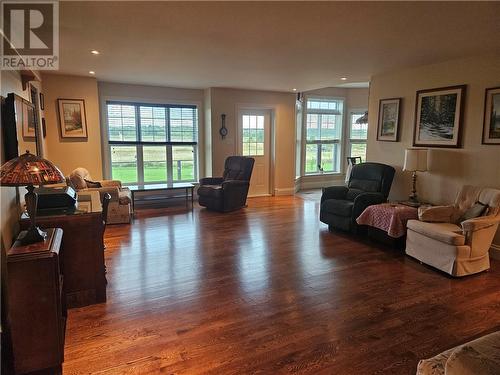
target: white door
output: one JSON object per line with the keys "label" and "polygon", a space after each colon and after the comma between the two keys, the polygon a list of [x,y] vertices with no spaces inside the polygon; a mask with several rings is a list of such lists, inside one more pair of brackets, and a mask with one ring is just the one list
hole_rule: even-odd
{"label": "white door", "polygon": [[270,160],[271,154],[270,149],[271,127],[270,111],[262,110],[240,110],[238,115],[239,129],[239,151],[241,155],[246,156],[253,157],[255,160],[253,171],[250,183],[249,196],[255,196],[270,195]]}

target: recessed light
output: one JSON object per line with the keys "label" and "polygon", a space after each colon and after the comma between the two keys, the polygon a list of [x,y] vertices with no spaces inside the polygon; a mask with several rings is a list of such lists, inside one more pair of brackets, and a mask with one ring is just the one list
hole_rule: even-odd
{"label": "recessed light", "polygon": [[293,91],[297,91],[297,89],[295,88],[292,89]]}
{"label": "recessed light", "polygon": [[341,81],[342,79],[343,81],[347,80],[347,77],[341,77]]}
{"label": "recessed light", "polygon": [[99,51],[95,50],[91,50],[91,53],[94,55],[98,55],[101,53]]}
{"label": "recessed light", "polygon": [[95,71],[89,71],[89,74],[94,75],[95,75]]}

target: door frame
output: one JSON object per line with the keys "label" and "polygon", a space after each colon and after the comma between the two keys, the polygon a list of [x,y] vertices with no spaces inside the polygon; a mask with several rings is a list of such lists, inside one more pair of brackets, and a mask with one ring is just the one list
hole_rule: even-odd
{"label": "door frame", "polygon": [[235,107],[236,119],[236,143],[235,148],[238,155],[242,155],[241,139],[242,135],[240,123],[240,113],[243,111],[269,111],[270,119],[269,162],[269,193],[264,195],[258,195],[261,196],[275,196],[275,136],[276,112],[276,106],[272,105],[268,105],[245,103],[237,103]]}

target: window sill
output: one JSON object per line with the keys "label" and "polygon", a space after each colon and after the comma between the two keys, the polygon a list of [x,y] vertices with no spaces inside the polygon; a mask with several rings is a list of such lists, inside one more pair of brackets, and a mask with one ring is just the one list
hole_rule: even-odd
{"label": "window sill", "polygon": [[306,174],[300,177],[303,178],[311,177],[328,176],[345,176],[345,173],[339,172],[329,172],[325,173],[322,173]]}

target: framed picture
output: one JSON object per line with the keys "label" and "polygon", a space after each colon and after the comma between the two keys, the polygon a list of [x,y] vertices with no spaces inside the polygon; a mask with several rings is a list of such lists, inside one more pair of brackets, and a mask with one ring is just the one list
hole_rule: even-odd
{"label": "framed picture", "polygon": [[483,125],[483,129],[482,144],[487,144],[500,145],[500,87],[496,87],[494,88],[489,88],[485,90],[485,104]]}
{"label": "framed picture", "polygon": [[85,109],[85,104],[83,99],[58,99],[59,117],[59,122],[62,138],[87,138],[87,129]]}
{"label": "framed picture", "polygon": [[33,105],[27,101],[23,100],[22,105],[22,133],[23,137],[28,138],[34,138],[36,135],[36,130],[35,109]]}
{"label": "framed picture", "polygon": [[44,94],[42,93],[39,94],[40,100],[40,109],[43,110],[44,110]]}
{"label": "framed picture", "polygon": [[45,118],[42,118],[42,134],[43,138],[46,138],[46,125]]}
{"label": "framed picture", "polygon": [[399,124],[400,110],[401,98],[390,98],[388,99],[381,99],[379,105],[379,113],[377,133],[377,140],[381,141],[385,141],[396,142],[399,140]]}
{"label": "framed picture", "polygon": [[461,128],[463,111],[465,100],[466,85],[461,85],[425,90],[417,91],[416,97],[415,120],[415,124],[413,140],[413,146],[440,147],[449,147],[456,148],[461,147]]}

